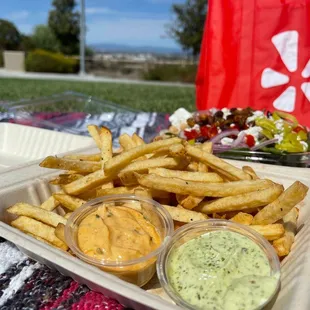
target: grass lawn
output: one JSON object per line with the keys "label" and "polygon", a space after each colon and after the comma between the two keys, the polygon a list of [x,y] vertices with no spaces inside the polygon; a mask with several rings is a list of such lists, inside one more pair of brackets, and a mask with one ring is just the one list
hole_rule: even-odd
{"label": "grass lawn", "polygon": [[0,78],[0,100],[16,101],[22,99],[27,99],[36,98],[69,91],[73,91],[93,96],[98,98],[108,100],[126,106],[145,111],[149,111],[166,112],[170,113],[180,107],[183,107],[189,110],[194,110],[195,100],[195,91],[194,87],[183,87],[159,86],[128,84],[119,84],[95,82],[62,81],[46,80],[34,80],[18,79]]}

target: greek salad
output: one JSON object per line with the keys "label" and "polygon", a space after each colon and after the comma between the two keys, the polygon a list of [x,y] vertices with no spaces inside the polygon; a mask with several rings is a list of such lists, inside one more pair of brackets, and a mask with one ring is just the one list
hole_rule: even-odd
{"label": "greek salad", "polygon": [[224,152],[233,149],[249,149],[253,151],[259,150],[274,153],[293,153],[308,152],[310,148],[310,144],[307,128],[299,124],[296,118],[290,114],[284,112],[276,111],[272,113],[268,111],[256,111],[250,108],[216,109],[194,113],[191,113],[183,108],[180,108],[171,115],[169,119],[171,124],[170,129],[163,134],[168,136],[175,135],[179,136],[189,141],[189,143],[202,143],[208,141],[213,142],[213,148],[214,152]]}

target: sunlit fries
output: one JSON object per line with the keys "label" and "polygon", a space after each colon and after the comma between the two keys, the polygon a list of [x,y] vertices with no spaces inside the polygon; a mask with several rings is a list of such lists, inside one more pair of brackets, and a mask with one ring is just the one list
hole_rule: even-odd
{"label": "sunlit fries", "polygon": [[133,139],[127,134],[122,134],[119,138],[119,142],[122,148],[126,151],[133,148],[137,146]]}
{"label": "sunlit fries", "polygon": [[192,209],[199,205],[204,198],[203,196],[201,197],[200,195],[200,197],[188,195],[176,195],[177,200],[179,204],[183,207],[187,209]]}
{"label": "sunlit fries", "polygon": [[204,214],[197,212],[185,209],[180,207],[176,207],[164,205],[164,207],[175,221],[186,223],[189,223],[195,221],[204,220],[208,219],[208,216]]}
{"label": "sunlit fries", "polygon": [[104,169],[105,173],[109,174],[120,170],[126,166],[134,160],[146,154],[147,154],[151,153],[160,148],[164,146],[172,145],[174,144],[181,143],[181,139],[177,138],[170,138],[172,139],[161,140],[163,141],[158,141],[143,145],[138,146],[134,148],[124,152],[114,157],[105,164]]}
{"label": "sunlit fries", "polygon": [[259,179],[259,178],[252,167],[248,166],[243,166],[242,169],[245,173],[249,174],[253,180]]}
{"label": "sunlit fries", "polygon": [[282,224],[269,224],[267,225],[253,225],[249,226],[249,227],[265,237],[266,239],[271,241],[274,240],[281,238],[284,234],[285,232],[284,228]]}
{"label": "sunlit fries", "polygon": [[222,182],[223,182],[223,180],[219,175],[215,173],[201,172],[195,172],[183,171],[173,170],[162,168],[150,168],[149,170],[149,174],[153,174],[164,177],[169,178],[177,178],[188,181],[213,183]]}
{"label": "sunlit fries", "polygon": [[144,173],[142,172],[147,172],[147,169],[154,167],[164,167],[172,169],[176,169],[181,167],[185,164],[186,164],[183,159],[179,158],[172,158],[168,157],[166,158],[158,158],[148,159],[141,161],[136,161],[130,164],[119,173],[118,176],[121,180],[124,185],[133,185],[138,184],[138,182],[135,175],[135,172]]}
{"label": "sunlit fries", "polygon": [[225,197],[249,192],[267,188],[272,185],[272,182],[268,180],[263,180],[241,181],[226,183],[209,183],[186,181],[181,179],[173,178],[167,178],[159,176],[153,174],[147,175],[140,175],[136,174],[138,181],[141,185],[149,188],[153,188],[167,191],[178,194],[182,194],[198,196],[221,197]]}
{"label": "sunlit fries", "polygon": [[[212,154],[212,143],[208,142],[197,145],[192,145],[178,138],[160,139],[148,144],[136,134],[122,134],[119,138],[121,147],[117,152],[112,150],[112,133],[108,128],[91,125],[87,127],[98,147],[100,152],[93,154],[71,154],[62,158],[50,156],[41,162],[42,167],[61,170],[59,174],[48,182],[58,187],[55,192],[38,207],[25,203],[18,203],[8,208],[7,212],[12,220],[12,225],[37,239],[66,251],[68,247],[65,243],[64,231],[65,225],[72,213],[88,201],[101,196],[129,194],[153,199],[164,206],[173,219],[175,229],[191,222],[211,219],[225,219],[247,226],[260,234],[271,242],[279,257],[288,256],[294,241],[298,216],[298,205],[306,196],[308,187],[297,181],[284,191],[283,186],[257,175],[253,168],[246,166],[238,168]],[[144,210],[144,215],[150,217],[144,203],[129,202],[128,206],[137,210]]]}
{"label": "sunlit fries", "polygon": [[288,214],[283,217],[283,223],[285,231],[285,232],[284,236],[274,241],[273,242],[273,246],[280,257],[288,255],[290,251],[294,241],[295,236],[297,229],[298,210],[297,208],[293,208]]}
{"label": "sunlit fries", "polygon": [[64,170],[73,170],[77,172],[93,172],[98,170],[101,168],[101,164],[99,162],[83,161],[71,159],[67,159],[50,156],[46,158],[40,163],[40,167],[48,168]]}
{"label": "sunlit fries", "polygon": [[200,149],[196,147],[187,144],[186,149],[187,154],[195,159],[204,163],[210,167],[214,170],[219,172],[231,180],[249,180],[252,178],[248,174],[241,170],[242,169],[237,168],[221,159],[212,154],[207,153]]}
{"label": "sunlit fries", "polygon": [[83,177],[83,175],[79,174],[62,174],[57,177],[49,181],[50,184],[57,185],[63,185],[68,184],[79,179]]}
{"label": "sunlit fries", "polygon": [[[229,211],[244,210],[244,209],[253,208],[264,206],[278,198],[283,191],[283,186],[275,184],[270,184],[268,188],[263,189],[254,191],[251,192],[233,196],[229,195],[229,197],[227,197],[213,201],[209,201],[203,202],[198,206],[198,211],[208,214],[217,213],[221,213]],[[232,184],[230,183],[223,183],[226,184]]]}
{"label": "sunlit fries", "polygon": [[70,210],[73,211],[83,205],[85,202],[84,200],[64,194],[59,194],[55,193],[57,194],[53,194],[54,199],[55,199],[65,207]]}
{"label": "sunlit fries", "polygon": [[[52,196],[51,196],[41,204],[40,207],[41,208],[45,210],[50,211],[54,210],[60,203]],[[64,192],[61,191],[57,193],[59,193],[59,194]]]}
{"label": "sunlit fries", "polygon": [[51,226],[56,227],[59,223],[66,224],[66,219],[63,217],[53,212],[44,210],[38,207],[33,206],[25,203],[18,203],[13,206],[7,209],[9,213],[21,216],[26,216],[35,219]]}
{"label": "sunlit fries", "polygon": [[250,214],[242,212],[237,213],[235,216],[231,218],[231,221],[241,224],[246,225],[251,225],[251,224],[253,220],[253,216]]}
{"label": "sunlit fries", "polygon": [[91,154],[87,155],[79,154],[73,154],[65,155],[64,158],[67,159],[71,159],[83,161],[100,161],[101,159],[101,154],[99,153],[95,154]]}
{"label": "sunlit fries", "polygon": [[308,191],[308,187],[298,181],[293,184],[287,189],[275,200],[265,207],[254,216],[253,224],[269,224],[274,223],[282,218],[295,206],[304,199]]}
{"label": "sunlit fries", "polygon": [[89,133],[94,140],[98,148],[101,150],[101,145],[102,147],[101,143],[100,134],[100,129],[95,125],[88,125],[87,128]]}
{"label": "sunlit fries", "polygon": [[61,223],[59,223],[55,229],[55,236],[59,239],[65,244],[66,244],[65,237],[65,225]]}
{"label": "sunlit fries", "polygon": [[69,184],[63,186],[64,191],[69,194],[76,195],[81,194],[81,193],[86,191],[97,187],[113,180],[114,175],[110,174],[112,175],[107,176],[102,170],[97,170],[99,171],[94,172],[83,177]]}
{"label": "sunlit fries", "polygon": [[59,248],[66,250],[68,249],[67,245],[58,238],[56,237],[55,232],[55,228],[52,227],[48,225],[42,223],[34,219],[24,216],[20,216],[15,220],[11,222],[11,225],[27,233],[29,233],[37,236],[49,242]]}

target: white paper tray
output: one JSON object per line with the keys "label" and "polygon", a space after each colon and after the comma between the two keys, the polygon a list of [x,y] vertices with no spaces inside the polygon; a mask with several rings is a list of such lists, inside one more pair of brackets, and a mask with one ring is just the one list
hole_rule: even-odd
{"label": "white paper tray", "polygon": [[[23,201],[31,204],[38,205],[47,198],[56,188],[48,184],[48,179],[57,172],[44,169],[44,174],[39,174],[35,165],[29,165],[5,176],[0,174],[0,235],[18,246],[28,256],[53,268],[81,283],[86,284],[91,288],[117,300],[124,305],[136,310],[143,309],[150,309],[171,310],[180,308],[146,291],[99,270],[61,251],[40,242],[11,227],[4,223],[9,221],[9,215],[5,212],[6,208],[17,202]],[[291,253],[282,263],[281,291],[275,299],[267,308],[274,310],[310,310],[310,304],[309,293],[310,289],[310,224],[308,220],[310,213],[310,193],[300,205],[299,230]],[[255,168],[259,175],[269,178],[282,184],[286,187],[297,179],[310,187],[310,170],[303,168],[293,168],[246,163]],[[28,171],[28,177],[17,183],[16,175],[24,175],[24,171]],[[241,162],[233,162],[238,166],[245,165]],[[30,170],[34,171],[34,177],[29,174]],[[6,178],[6,184],[3,179]]]}
{"label": "white paper tray", "polygon": [[0,172],[11,167],[19,166],[27,162],[39,159],[52,154],[57,154],[85,147],[89,147],[94,145],[92,138],[65,133],[43,129],[33,127],[7,123],[0,123]]}

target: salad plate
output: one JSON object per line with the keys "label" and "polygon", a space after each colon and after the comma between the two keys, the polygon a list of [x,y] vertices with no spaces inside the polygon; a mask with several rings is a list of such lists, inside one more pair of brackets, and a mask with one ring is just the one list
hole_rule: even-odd
{"label": "salad plate", "polygon": [[233,109],[213,109],[191,113],[181,107],[170,116],[170,121],[171,125],[168,130],[161,132],[162,137],[174,135],[181,137],[191,143],[202,143],[209,141],[213,143],[213,152],[223,158],[265,163],[297,167],[310,167],[310,154],[309,149],[310,143],[309,132],[307,128],[299,124],[295,117],[287,113],[276,111],[272,113],[268,111],[256,111],[250,108],[242,109],[235,108]]}

